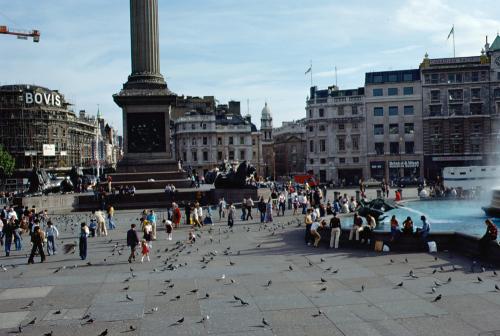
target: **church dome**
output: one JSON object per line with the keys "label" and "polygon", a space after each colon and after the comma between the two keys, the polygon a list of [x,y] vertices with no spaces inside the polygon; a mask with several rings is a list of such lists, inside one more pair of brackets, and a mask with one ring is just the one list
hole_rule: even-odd
{"label": "church dome", "polygon": [[271,111],[266,101],[264,108],[262,110],[262,119],[267,119],[271,118]]}

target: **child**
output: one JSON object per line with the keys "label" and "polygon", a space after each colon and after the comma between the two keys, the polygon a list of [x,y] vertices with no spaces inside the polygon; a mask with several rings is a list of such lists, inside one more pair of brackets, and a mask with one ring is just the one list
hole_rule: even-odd
{"label": "child", "polygon": [[172,221],[163,219],[163,224],[165,225],[167,234],[168,235],[167,239],[170,240],[172,240],[172,232],[173,228]]}
{"label": "child", "polygon": [[188,235],[188,239],[189,243],[190,243],[194,244],[196,240],[196,236],[193,229],[190,229]]}
{"label": "child", "polygon": [[150,262],[149,253],[150,253],[150,249],[148,244],[146,240],[144,239],[142,239],[141,242],[141,253],[142,251],[141,264],[143,261],[145,256],[146,257],[147,257],[148,262]]}
{"label": "child", "polygon": [[50,256],[51,254],[51,249],[54,255],[56,254],[56,250],[55,239],[58,238],[59,233],[58,229],[54,226],[51,220],[50,219],[47,223],[47,228],[45,233],[47,238],[47,255]]}
{"label": "child", "polygon": [[88,229],[89,227],[90,235],[91,237],[95,237],[96,232],[97,224],[96,220],[93,217],[91,220]]}

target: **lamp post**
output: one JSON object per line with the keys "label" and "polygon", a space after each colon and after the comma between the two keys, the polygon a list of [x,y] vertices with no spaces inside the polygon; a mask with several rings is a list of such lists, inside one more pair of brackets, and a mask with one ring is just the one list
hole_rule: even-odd
{"label": "lamp post", "polygon": [[399,157],[400,173],[400,177],[404,177],[404,170],[402,162],[402,149],[403,139],[400,135],[399,140]]}

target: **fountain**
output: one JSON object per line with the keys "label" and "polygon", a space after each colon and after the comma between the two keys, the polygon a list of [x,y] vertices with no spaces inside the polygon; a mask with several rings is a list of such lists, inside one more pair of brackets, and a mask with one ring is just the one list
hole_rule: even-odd
{"label": "fountain", "polygon": [[492,197],[490,205],[482,207],[483,210],[487,216],[498,218],[500,217],[500,187],[494,187],[492,191]]}

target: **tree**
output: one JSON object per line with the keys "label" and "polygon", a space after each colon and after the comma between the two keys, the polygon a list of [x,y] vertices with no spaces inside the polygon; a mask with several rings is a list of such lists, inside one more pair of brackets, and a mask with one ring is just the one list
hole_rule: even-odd
{"label": "tree", "polygon": [[6,177],[10,176],[14,172],[15,164],[15,160],[5,148],[1,143],[0,145],[0,179],[4,179]]}

